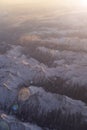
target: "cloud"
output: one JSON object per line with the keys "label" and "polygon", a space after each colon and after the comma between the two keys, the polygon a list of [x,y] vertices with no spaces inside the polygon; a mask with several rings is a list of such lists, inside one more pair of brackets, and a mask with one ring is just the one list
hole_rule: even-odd
{"label": "cloud", "polygon": [[[0,41],[1,51],[3,50],[4,54],[0,53],[0,99],[3,106],[7,101],[8,106],[16,101],[17,91],[20,87],[25,86],[29,87],[31,93],[34,97],[36,93],[36,95],[39,99],[42,110],[46,111],[55,110],[57,103],[57,108],[62,110],[63,114],[67,114],[67,110],[71,114],[70,117],[74,112],[75,118],[78,111],[83,115],[80,119],[84,118],[83,123],[87,117],[86,112],[86,108],[85,104],[81,102],[82,101],[87,102],[87,78],[86,80],[87,74],[87,31],[86,27],[87,23],[87,11],[81,12],[67,8],[59,9],[52,10],[48,9],[48,10],[35,11],[36,9],[31,11],[27,10],[20,10],[14,11],[14,16],[10,13],[11,14],[0,13],[0,17],[4,20],[0,23],[1,28],[0,35],[0,39],[3,36],[4,41]],[[24,123],[22,125],[27,127],[26,129],[30,128],[34,130],[35,129],[42,130],[38,126]],[[34,104],[38,106],[35,102],[38,99],[35,97]],[[46,91],[50,91],[51,93],[48,93],[43,90],[43,87]],[[7,120],[10,119],[10,116],[7,116]],[[38,91],[41,96],[37,96]],[[57,95],[53,94],[53,93],[57,93]],[[61,96],[65,94],[67,96]],[[7,42],[10,44],[8,46]],[[82,100],[78,102],[77,100]],[[6,43],[5,39],[7,39]],[[72,100],[72,98],[76,100]],[[42,119],[42,115],[41,117],[40,119]],[[1,94],[4,93],[4,95]],[[9,96],[8,101],[7,100]],[[62,107],[61,105],[62,102]],[[36,111],[36,106],[35,109]],[[52,121],[53,123],[53,118]]]}
{"label": "cloud", "polygon": [[62,51],[49,49],[44,47],[38,47],[38,50],[42,53],[46,54],[50,53],[51,56],[55,57],[56,60],[54,62],[54,67],[56,64],[56,69],[55,67],[53,68],[49,68],[48,71],[49,69],[48,73],[49,71],[49,76],[53,76],[52,75],[56,76],[69,80],[70,83],[70,80],[73,84],[86,85],[87,81],[86,83],[86,72],[87,66],[86,68],[87,62],[86,63],[87,59],[86,61],[87,57],[87,54],[83,52],[75,52],[64,50]]}
{"label": "cloud", "polygon": [[40,41],[41,40],[39,36],[37,35],[24,35],[26,36],[22,36],[19,41],[22,43],[25,42],[38,41]]}

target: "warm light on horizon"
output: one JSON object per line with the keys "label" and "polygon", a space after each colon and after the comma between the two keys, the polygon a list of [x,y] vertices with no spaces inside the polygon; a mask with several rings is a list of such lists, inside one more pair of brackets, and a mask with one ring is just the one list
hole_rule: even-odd
{"label": "warm light on horizon", "polygon": [[11,7],[14,6],[14,8],[16,4],[17,5],[21,6],[21,5],[25,6],[38,7],[38,8],[45,7],[49,7],[47,8],[52,7],[56,7],[57,8],[63,6],[73,7],[74,6],[79,7],[83,9],[85,7],[87,7],[87,0],[54,0],[56,1],[52,0],[35,0],[37,1],[33,0],[0,0],[0,5],[2,8],[2,5],[9,6],[7,5],[11,5]]}
{"label": "warm light on horizon", "polygon": [[70,5],[68,6],[72,5],[70,6],[75,5],[82,5],[80,4],[85,5],[87,4],[87,0],[54,0],[56,1],[52,0],[35,0],[37,1],[33,0],[0,0],[0,3],[9,4],[19,4],[24,3],[22,4],[30,3],[34,4],[32,3],[39,3],[43,5],[43,3],[48,5],[52,4],[54,4],[52,5],[57,4],[57,6],[60,5]]}

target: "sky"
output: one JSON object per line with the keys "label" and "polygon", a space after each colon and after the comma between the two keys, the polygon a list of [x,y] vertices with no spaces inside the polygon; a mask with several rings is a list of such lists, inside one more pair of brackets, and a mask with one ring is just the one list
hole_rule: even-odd
{"label": "sky", "polygon": [[54,5],[58,5],[56,6],[61,5],[70,5],[68,6],[72,5],[76,5],[83,4],[85,5],[85,2],[87,4],[86,0],[35,0],[37,1],[33,0],[0,0],[0,3],[7,4],[18,4],[22,3],[20,4],[24,3],[22,4],[27,3],[33,3],[31,4],[36,3],[40,3],[38,4],[43,5],[44,4],[49,6],[49,5],[53,4]]}

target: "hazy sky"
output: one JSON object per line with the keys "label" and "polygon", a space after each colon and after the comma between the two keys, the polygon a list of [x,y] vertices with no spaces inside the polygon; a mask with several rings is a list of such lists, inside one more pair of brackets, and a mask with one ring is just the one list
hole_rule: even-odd
{"label": "hazy sky", "polygon": [[[48,9],[49,8],[54,8],[52,9],[56,8],[57,9],[58,8],[59,10],[59,7],[64,6],[66,7],[67,6],[71,8],[71,7],[76,6],[77,8],[77,6],[81,8],[82,9],[84,9],[85,6],[87,9],[87,0],[0,0],[0,10],[2,8],[6,9],[7,7],[8,9],[13,8],[13,6],[16,10],[16,7],[21,7],[26,8],[26,7],[30,8],[28,7],[36,9],[38,8],[39,9],[45,8],[44,7]],[[9,7],[10,4],[10,8]],[[72,9],[74,9],[73,7]]]}
{"label": "hazy sky", "polygon": [[87,1],[85,0],[0,0],[1,3],[8,4],[14,4],[27,3],[40,3],[38,4],[43,5],[43,3],[49,5],[53,4],[56,5],[57,4],[58,5],[62,5],[60,4],[65,5],[77,5],[81,3],[85,3]]}

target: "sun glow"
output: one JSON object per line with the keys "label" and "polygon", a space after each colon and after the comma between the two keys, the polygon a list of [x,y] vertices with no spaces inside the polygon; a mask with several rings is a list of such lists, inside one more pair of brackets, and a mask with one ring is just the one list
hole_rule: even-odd
{"label": "sun glow", "polygon": [[87,7],[87,0],[80,0],[80,5],[84,7]]}
{"label": "sun glow", "polygon": [[17,4],[19,6],[24,5],[22,6],[36,7],[40,8],[45,7],[49,7],[47,8],[52,7],[60,8],[58,7],[60,6],[61,8],[61,6],[65,7],[64,6],[72,7],[76,6],[74,7],[79,7],[83,9],[85,7],[87,7],[87,0],[54,0],[56,1],[52,0],[35,0],[37,1],[33,0],[0,0],[0,5],[2,8],[2,5],[10,6],[9,5],[12,7],[12,6],[16,7]]}

